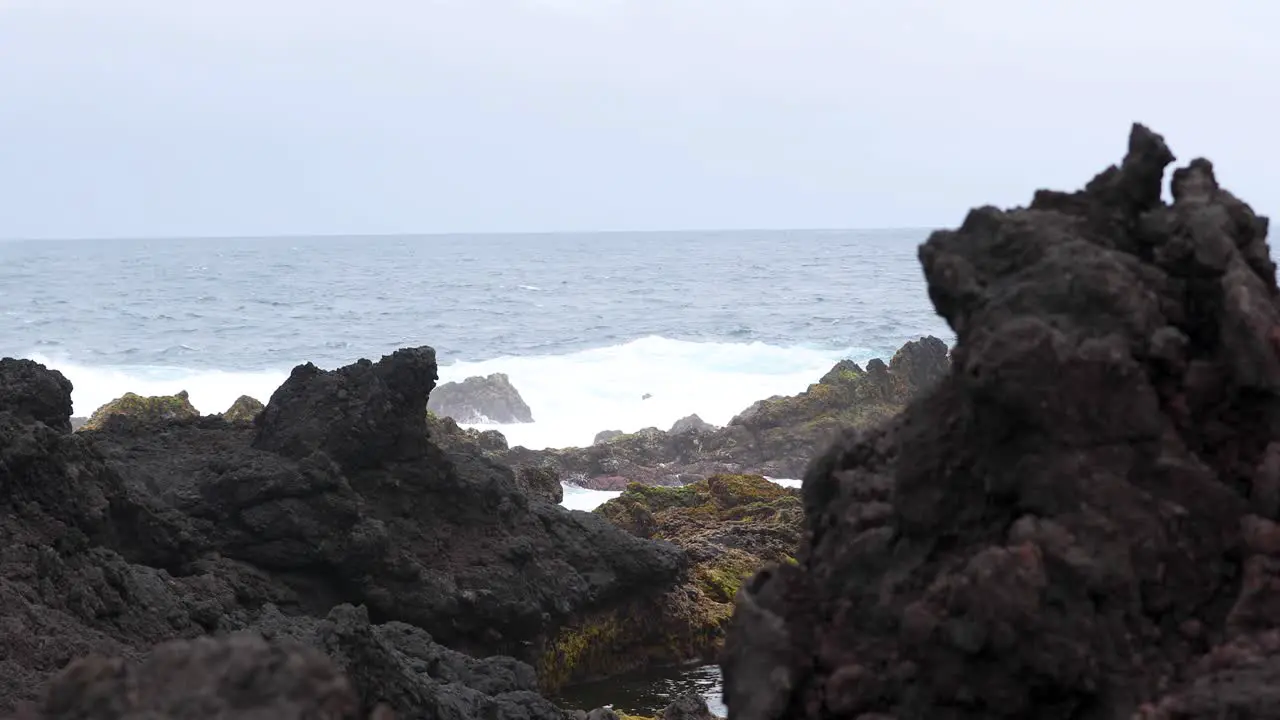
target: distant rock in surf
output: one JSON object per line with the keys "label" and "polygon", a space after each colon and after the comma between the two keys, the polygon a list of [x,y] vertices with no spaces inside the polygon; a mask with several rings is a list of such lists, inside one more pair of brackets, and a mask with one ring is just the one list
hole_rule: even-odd
{"label": "distant rock in surf", "polygon": [[601,432],[590,447],[536,450],[516,446],[504,458],[511,465],[550,465],[572,483],[596,490],[621,490],[629,481],[650,485],[680,485],[721,473],[753,473],[771,477],[800,478],[811,458],[844,429],[871,427],[896,415],[914,398],[946,374],[950,363],[946,344],[931,336],[905,343],[887,363],[875,358],[864,368],[843,359],[806,390],[792,397],[777,396],[755,402],[720,429],[694,415],[678,420],[669,432],[650,427],[631,433]]}
{"label": "distant rock in surf", "polygon": [[428,402],[428,408],[437,414],[452,418],[459,423],[486,423],[503,424],[530,423],[534,421],[530,407],[525,402],[506,374],[496,373],[483,377],[469,377],[460,383],[450,382],[439,386],[432,393]]}
{"label": "distant rock in surf", "polygon": [[200,418],[200,413],[189,401],[188,393],[184,390],[174,395],[162,396],[140,396],[130,392],[105,404],[96,410],[80,429],[86,431],[102,429],[111,417],[124,417],[147,424],[177,420]]}
{"label": "distant rock in surf", "polygon": [[703,420],[696,414],[693,414],[676,421],[668,432],[674,434],[679,434],[694,431],[710,431],[716,429],[715,426]]}
{"label": "distant rock in surf", "polygon": [[253,421],[265,407],[261,402],[254,398],[246,395],[242,395],[221,415],[223,419],[229,422],[240,422]]}
{"label": "distant rock in surf", "polygon": [[623,431],[617,430],[604,430],[596,434],[593,439],[593,445],[600,445],[625,434]]}

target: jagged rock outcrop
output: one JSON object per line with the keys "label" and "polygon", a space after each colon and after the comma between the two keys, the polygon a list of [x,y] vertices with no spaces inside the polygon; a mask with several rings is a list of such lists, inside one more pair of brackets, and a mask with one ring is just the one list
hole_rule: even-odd
{"label": "jagged rock outcrop", "polygon": [[714,659],[722,646],[725,628],[733,611],[733,600],[742,582],[762,567],[773,562],[792,561],[799,543],[803,514],[798,490],[780,486],[760,476],[718,475],[681,487],[656,487],[633,483],[620,495],[593,511],[639,538],[669,540],[687,553],[691,564],[683,583],[661,596],[660,600],[626,612],[609,614],[563,628],[553,645],[559,649],[555,664],[562,672],[590,676],[648,664],[675,664],[697,659]]}
{"label": "jagged rock outcrop", "polygon": [[252,422],[266,408],[261,402],[250,396],[242,395],[222,414],[222,418],[229,422]]}
{"label": "jagged rock outcrop", "polygon": [[[422,347],[330,372],[299,366],[253,423],[229,423],[216,416],[159,421],[151,417],[115,416],[95,432],[69,433],[70,384],[57,372],[11,360],[0,365],[0,526],[0,716],[24,702],[40,702],[46,682],[74,658],[89,655],[120,658],[133,674],[165,672],[147,661],[155,644],[243,630],[290,638],[321,650],[345,669],[366,713],[383,700],[401,717],[562,718],[562,713],[533,693],[538,679],[528,660],[542,665],[559,627],[664,592],[684,572],[685,555],[671,545],[634,538],[598,517],[531,500],[517,488],[512,470],[466,443],[444,451],[429,435],[425,405],[435,379],[433,352]],[[163,706],[166,689],[126,701]],[[209,645],[187,645],[194,660]]]}
{"label": "jagged rock outcrop", "polygon": [[499,424],[530,423],[534,421],[531,410],[510,381],[508,376],[502,373],[495,373],[484,377],[469,377],[460,383],[452,382],[441,385],[432,394],[428,407],[434,412],[462,423],[492,423]]}
{"label": "jagged rock outcrop", "polygon": [[129,392],[97,409],[77,430],[101,430],[112,417],[124,417],[148,423],[160,423],[176,420],[200,417],[199,411],[189,402],[188,394],[185,390],[171,396],[142,396]]}
{"label": "jagged rock outcrop", "polygon": [[614,438],[626,434],[622,431],[618,430],[605,430],[597,433],[593,438],[592,445],[597,445],[602,444]]}
{"label": "jagged rock outcrop", "polygon": [[681,420],[668,433],[652,427],[633,433],[612,435],[599,434],[591,447],[536,451],[521,447],[512,448],[505,457],[509,464],[554,467],[567,482],[598,490],[622,490],[630,481],[651,485],[681,485],[719,473],[756,474],[782,478],[799,478],[812,457],[832,441],[844,427],[870,427],[897,414],[911,398],[935,384],[947,371],[949,364],[947,346],[937,338],[927,337],[904,344],[887,364],[876,358],[864,370],[850,361],[841,361],[821,379],[797,396],[762,399],[738,415],[725,428],[715,428],[695,416]]}
{"label": "jagged rock outcrop", "polygon": [[1029,207],[1007,211],[986,207],[972,211],[958,230],[935,232],[919,251],[932,301],[957,334],[951,371],[934,389],[880,428],[850,433],[810,467],[803,490],[807,527],[797,566],[781,565],[760,573],[740,593],[723,660],[726,701],[733,719],[870,717],[899,719],[1275,717],[1280,549],[1280,295],[1265,239],[1268,222],[1216,183],[1211,163],[1199,159],[1172,173],[1172,205],[1161,202],[1163,170],[1174,158],[1159,135],[1135,125],[1124,162],[1101,173],[1078,193],[1038,191]]}

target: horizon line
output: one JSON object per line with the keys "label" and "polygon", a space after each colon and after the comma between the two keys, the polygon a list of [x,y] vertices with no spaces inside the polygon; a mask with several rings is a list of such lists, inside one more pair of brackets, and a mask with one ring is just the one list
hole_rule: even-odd
{"label": "horizon line", "polygon": [[705,233],[800,232],[874,232],[897,231],[931,231],[937,229],[927,226],[899,226],[895,227],[856,227],[734,228],[577,230],[565,231],[550,230],[516,231],[450,231],[359,233],[316,233],[197,235],[153,235],[0,237],[0,242],[151,241],[186,240],[316,240],[342,238],[413,238],[490,237],[614,235]]}

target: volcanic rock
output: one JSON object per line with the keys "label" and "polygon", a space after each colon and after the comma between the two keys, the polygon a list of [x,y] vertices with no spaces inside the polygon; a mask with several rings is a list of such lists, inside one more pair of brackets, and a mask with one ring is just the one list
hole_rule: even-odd
{"label": "volcanic rock", "polygon": [[563,488],[559,475],[553,468],[545,467],[522,466],[516,469],[515,476],[517,486],[531,498],[558,505],[563,499]]}
{"label": "volcanic rock", "polygon": [[529,407],[505,374],[495,373],[485,377],[469,377],[460,383],[452,382],[443,384],[432,393],[428,407],[437,414],[449,417],[461,423],[490,423],[499,424],[530,423],[534,421]]}
{"label": "volcanic rock", "polygon": [[1280,470],[1280,311],[1274,270],[1265,240],[1267,221],[1217,184],[1210,162],[1198,159],[1172,174],[1172,205],[1161,202],[1162,171],[1174,158],[1159,135],[1135,124],[1126,157],[1075,193],[1039,191],[1027,209],[974,209],[958,230],[934,232],[920,251],[931,300],[958,335],[950,370],[938,385],[886,425],[848,434],[811,466],[804,480],[806,533],[796,564],[761,571],[740,593],[723,660],[726,701],[734,718],[1069,719],[1275,717],[1277,611],[1276,515]]}
{"label": "volcanic rock", "polygon": [[[89,661],[57,687],[72,687],[101,667],[160,683],[141,695],[121,697],[109,682],[58,717],[102,717],[86,704],[94,698],[158,712],[174,698],[168,680],[188,685],[194,700],[207,686],[182,674],[182,663],[223,673],[262,657],[251,677],[303,687],[319,674],[271,676],[274,660],[303,656],[274,642],[292,640],[321,650],[345,670],[366,714],[383,701],[400,717],[562,718],[562,713],[533,692],[540,680],[531,665],[556,670],[548,658],[560,627],[665,593],[685,569],[685,554],[669,544],[635,538],[598,517],[531,500],[517,486],[513,471],[470,444],[441,449],[426,429],[426,400],[436,378],[432,351],[420,347],[328,372],[299,366],[254,423],[229,423],[217,416],[166,420],[115,415],[96,432],[68,433],[71,385],[56,372],[14,361],[0,363],[0,567],[0,717],[24,702],[41,702],[50,679],[76,657],[95,655],[119,660]],[[153,651],[156,644],[243,631],[267,635],[272,648],[193,644]],[[301,658],[288,667],[328,672]],[[262,710],[272,718],[288,697]]]}

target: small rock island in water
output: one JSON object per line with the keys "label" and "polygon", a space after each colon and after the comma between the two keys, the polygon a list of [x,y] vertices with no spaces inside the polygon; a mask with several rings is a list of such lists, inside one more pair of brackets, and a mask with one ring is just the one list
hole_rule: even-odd
{"label": "small rock island in water", "polygon": [[[438,376],[432,348],[411,348],[328,372],[301,364],[263,406],[201,418],[180,396],[122,399],[72,433],[70,381],[31,360],[0,359],[0,717],[34,718],[425,718],[517,720],[626,718],[625,708],[563,709],[547,699],[566,685],[663,664],[720,658],[730,716],[744,720],[1196,719],[1280,717],[1280,525],[1280,293],[1266,240],[1267,221],[1217,184],[1211,164],[1198,159],[1172,173],[1170,205],[1161,200],[1165,167],[1175,160],[1160,135],[1134,125],[1126,157],[1075,193],[1040,190],[1026,209],[974,209],[957,230],[935,232],[919,251],[932,300],[958,336],[951,354],[935,337],[909,342],[888,362],[842,363],[798,397],[765,399],[721,429],[690,420],[679,427],[600,438],[591,448],[537,452],[508,447],[501,433],[467,430],[428,407]],[[588,514],[556,506],[561,475],[623,479],[620,496]],[[665,720],[710,717],[702,698],[684,695],[660,713]],[[767,481],[804,472],[803,491]]]}

